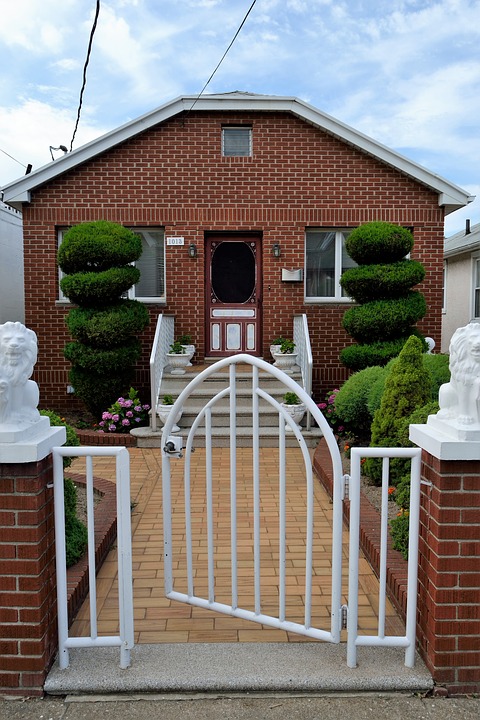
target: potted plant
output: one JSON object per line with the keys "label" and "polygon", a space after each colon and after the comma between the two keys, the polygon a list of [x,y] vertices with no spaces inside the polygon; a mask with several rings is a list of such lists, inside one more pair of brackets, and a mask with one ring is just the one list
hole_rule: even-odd
{"label": "potted plant", "polygon": [[178,342],[181,343],[185,350],[185,351],[189,356],[189,362],[187,366],[192,366],[191,360],[194,354],[196,349],[194,344],[192,344],[192,339],[190,334],[183,334],[178,338]]}
{"label": "potted plant", "polygon": [[[172,395],[167,394],[163,396],[162,402],[157,403],[156,412],[164,426],[166,424],[168,417],[173,406],[175,401]],[[182,412],[181,408],[177,413],[175,417],[174,424],[172,428],[172,432],[177,432],[181,429],[177,424],[181,418]]]}
{"label": "potted plant", "polygon": [[170,352],[167,353],[168,363],[170,367],[170,374],[180,375],[181,374],[185,374],[185,367],[187,367],[189,362],[189,357],[184,347],[178,340],[170,345]]}
{"label": "potted plant", "polygon": [[[284,396],[282,406],[285,410],[292,418],[299,427],[305,413],[306,409],[305,405],[301,401],[295,392],[287,392]],[[292,430],[288,424],[286,430]]]}
{"label": "potted plant", "polygon": [[282,343],[277,346],[277,351],[273,353],[274,361],[275,359],[274,365],[288,374],[293,374],[293,367],[295,366],[298,353],[295,352],[295,344],[292,340],[284,339]]}
{"label": "potted plant", "polygon": [[279,346],[283,345],[281,344],[285,341],[285,337],[279,336],[271,341],[270,348],[270,352],[273,358],[275,352],[278,352]]}

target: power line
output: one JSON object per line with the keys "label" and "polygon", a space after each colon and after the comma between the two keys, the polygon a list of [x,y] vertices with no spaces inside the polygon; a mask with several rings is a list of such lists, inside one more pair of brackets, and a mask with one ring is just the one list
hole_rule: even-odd
{"label": "power line", "polygon": [[189,109],[186,116],[191,112],[198,101],[211,81],[234,43],[236,39],[243,27],[249,15],[253,8],[256,3],[256,0],[253,1],[249,9],[243,19],[233,38],[224,53],[217,65],[204,85],[202,89]]}
{"label": "power line", "polygon": [[86,85],[86,76],[92,47],[93,39],[97,24],[100,8],[100,0],[96,0],[96,10],[93,24],[90,35],[86,58],[83,71],[83,81],[80,93],[76,122],[70,146],[70,152],[72,151],[74,139],[78,128],[83,100],[83,95]]}
{"label": "power line", "polygon": [[0,152],[1,152],[19,164],[23,167],[26,168],[27,166],[19,161],[11,155],[2,149],[0,147]]}

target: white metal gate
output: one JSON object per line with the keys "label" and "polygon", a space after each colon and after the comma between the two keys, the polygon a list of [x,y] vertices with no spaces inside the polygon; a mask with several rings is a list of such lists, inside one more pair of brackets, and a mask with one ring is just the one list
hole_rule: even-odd
{"label": "white metal gate", "polygon": [[[418,539],[418,512],[420,473],[419,449],[358,449],[353,453],[349,585],[348,606],[342,603],[342,501],[350,478],[343,474],[341,458],[336,440],[327,422],[314,402],[293,379],[275,367],[253,356],[239,354],[219,361],[199,374],[180,394],[165,425],[162,438],[162,470],[163,492],[165,593],[170,599],[328,642],[339,643],[342,626],[348,629],[348,665],[355,668],[357,645],[370,645],[406,647],[405,664],[413,667],[415,648],[416,580]],[[411,544],[406,636],[385,636],[386,559],[387,510],[382,511],[382,542],[378,633],[374,636],[359,636],[357,627],[358,609],[358,535],[360,504],[360,456],[373,453],[384,458],[383,494],[388,504],[388,458],[400,455],[412,457],[412,505],[416,505],[410,513]],[[299,428],[277,400],[260,387],[259,371],[272,375],[297,394],[321,429],[330,452],[334,478],[331,550],[331,593],[330,626],[325,628],[312,624],[312,579],[315,572],[312,553],[314,502],[314,481],[309,451]],[[251,410],[253,436],[252,440],[253,528],[253,608],[242,607],[239,601],[238,582],[237,509],[236,377],[238,364],[252,365]],[[259,465],[259,405],[261,399],[278,411],[278,471],[279,493],[278,528],[278,613],[264,612],[262,604],[260,523],[262,495],[262,481]],[[303,457],[307,492],[304,569],[305,575],[303,621],[288,619],[285,563],[287,547],[286,538],[286,508],[285,497],[287,477],[285,469],[287,426],[296,438]],[[228,397],[230,413],[230,461],[229,468],[230,558],[231,584],[229,601],[218,601],[216,596],[215,569],[214,512],[212,490],[213,467],[211,441],[212,413],[217,402]],[[205,524],[208,575],[205,587],[198,593],[192,539],[192,520],[194,513],[191,502],[191,459],[197,430],[203,423],[205,427],[206,459]],[[184,454],[184,481],[185,522],[186,587],[177,590],[174,574],[172,535],[172,515],[177,511],[172,502],[172,487],[171,458]],[[177,409],[182,408],[189,395],[212,374],[228,366],[228,383],[207,402],[196,418],[187,436],[184,452],[179,438],[171,434]]]}

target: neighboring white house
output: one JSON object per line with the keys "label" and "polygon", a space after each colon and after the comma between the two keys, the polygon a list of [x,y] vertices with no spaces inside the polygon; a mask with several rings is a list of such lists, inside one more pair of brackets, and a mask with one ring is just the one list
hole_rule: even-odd
{"label": "neighboring white house", "polygon": [[25,319],[24,304],[24,282],[22,214],[16,210],[0,201],[0,324],[10,321],[18,321],[23,323]]}
{"label": "neighboring white house", "polygon": [[442,322],[442,352],[448,352],[449,344],[453,334],[456,329],[465,325],[472,320],[480,320],[480,223],[470,226],[471,221],[467,220],[465,230],[445,239],[444,246],[445,271],[444,276],[444,304]]}

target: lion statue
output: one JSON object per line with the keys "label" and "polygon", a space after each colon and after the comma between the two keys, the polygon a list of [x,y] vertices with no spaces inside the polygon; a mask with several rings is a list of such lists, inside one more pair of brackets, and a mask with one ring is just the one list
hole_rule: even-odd
{"label": "lion statue", "polygon": [[39,400],[39,393],[37,383],[29,379],[33,371],[37,358],[37,338],[35,333],[19,322],[7,322],[0,326],[0,425],[4,424],[23,425],[36,422],[40,417],[37,407]]}
{"label": "lion statue", "polygon": [[462,425],[480,425],[480,323],[472,322],[467,325],[456,330],[452,337],[449,348],[450,358],[449,365],[451,373],[450,382],[442,385],[439,391],[439,402],[440,410],[435,417],[445,420],[453,420]]}

